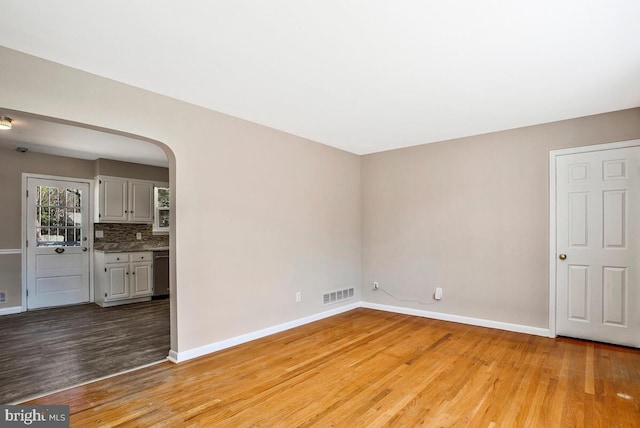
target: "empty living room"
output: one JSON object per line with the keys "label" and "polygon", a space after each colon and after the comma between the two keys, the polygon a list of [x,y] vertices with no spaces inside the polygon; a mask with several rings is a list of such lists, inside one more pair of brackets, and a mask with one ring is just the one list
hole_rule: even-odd
{"label": "empty living room", "polygon": [[640,5],[637,1],[473,2],[272,1],[15,2],[0,0],[0,296],[1,426],[146,427],[354,427],[640,427],[640,167]]}

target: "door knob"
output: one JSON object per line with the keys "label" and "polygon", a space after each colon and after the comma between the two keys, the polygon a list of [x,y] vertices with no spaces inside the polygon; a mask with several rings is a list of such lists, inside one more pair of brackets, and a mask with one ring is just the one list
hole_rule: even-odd
{"label": "door knob", "polygon": [[87,247],[83,247],[82,250],[84,252],[88,251],[88,248]]}
{"label": "door knob", "polygon": [[565,260],[567,257],[567,255],[565,254],[559,254],[559,259],[561,260]]}
{"label": "door knob", "polygon": [[65,250],[64,248],[60,247],[59,247],[54,250],[54,251],[59,254],[63,253]]}

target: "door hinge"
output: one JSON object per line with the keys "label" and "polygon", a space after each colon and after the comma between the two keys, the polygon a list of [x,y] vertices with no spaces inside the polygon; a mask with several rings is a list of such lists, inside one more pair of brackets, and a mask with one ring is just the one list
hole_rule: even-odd
{"label": "door hinge", "polygon": [[29,195],[29,190],[26,190],[26,196],[28,199]]}
{"label": "door hinge", "polygon": [[26,293],[27,298],[29,294],[29,290],[27,288]]}
{"label": "door hinge", "polygon": [[105,298],[108,297],[107,293],[105,293]]}
{"label": "door hinge", "polygon": [[26,245],[27,249],[29,245],[29,241],[27,240],[26,240]]}
{"label": "door hinge", "polygon": [[107,268],[105,266],[104,271],[107,272]]}

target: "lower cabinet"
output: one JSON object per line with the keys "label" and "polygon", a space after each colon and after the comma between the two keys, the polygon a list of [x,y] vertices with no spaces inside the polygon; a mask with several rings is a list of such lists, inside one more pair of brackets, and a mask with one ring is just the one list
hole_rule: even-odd
{"label": "lower cabinet", "polygon": [[111,306],[150,300],[153,292],[153,252],[107,253],[96,251],[95,256],[95,270],[96,274],[95,283],[96,287],[95,302],[101,306]]}

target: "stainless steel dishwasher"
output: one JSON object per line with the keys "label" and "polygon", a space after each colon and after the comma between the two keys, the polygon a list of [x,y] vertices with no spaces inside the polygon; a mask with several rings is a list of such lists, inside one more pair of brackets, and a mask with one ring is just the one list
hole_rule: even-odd
{"label": "stainless steel dishwasher", "polygon": [[169,251],[163,251],[154,251],[153,264],[154,276],[153,297],[165,296],[169,295]]}

